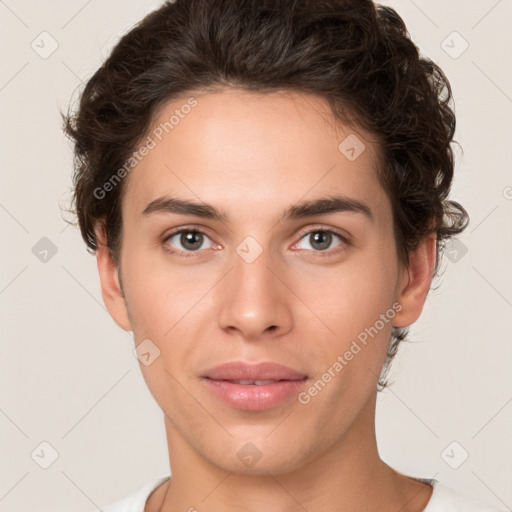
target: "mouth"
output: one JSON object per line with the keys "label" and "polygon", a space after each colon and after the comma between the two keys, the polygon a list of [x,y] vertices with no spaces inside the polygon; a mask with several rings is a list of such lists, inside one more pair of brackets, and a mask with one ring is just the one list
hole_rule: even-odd
{"label": "mouth", "polygon": [[[272,384],[278,382],[290,381],[288,379],[272,380],[273,379],[263,380],[232,380],[222,379],[222,381],[227,382],[234,384],[245,385],[251,385],[262,386]],[[215,380],[220,380],[218,379],[212,379]]]}
{"label": "mouth", "polygon": [[240,410],[253,411],[262,411],[274,408],[290,400],[297,395],[308,380],[308,375],[285,366],[270,362],[251,365],[241,362],[230,362],[216,367],[206,372],[202,379],[210,393],[215,397],[221,399],[223,403]]}
{"label": "mouth", "polygon": [[308,376],[305,373],[277,363],[271,362],[264,362],[257,364],[251,364],[240,361],[231,361],[209,369],[201,377],[217,380],[222,380],[235,382],[248,385],[265,385],[269,381],[275,382],[276,381],[286,380],[290,381],[295,380],[301,380]]}

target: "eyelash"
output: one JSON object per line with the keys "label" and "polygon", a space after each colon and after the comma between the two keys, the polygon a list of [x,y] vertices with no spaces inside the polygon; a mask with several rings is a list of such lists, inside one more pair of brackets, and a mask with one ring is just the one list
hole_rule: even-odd
{"label": "eyelash", "polygon": [[[315,228],[300,234],[299,241],[311,234],[320,232],[323,233],[330,233],[336,236],[341,240],[341,244],[330,250],[312,250],[304,249],[307,251],[312,251],[318,255],[314,257],[323,257],[332,256],[342,251],[345,251],[349,243],[348,238],[337,231],[330,228]],[[167,242],[174,236],[178,234],[189,233],[196,233],[201,234],[208,238],[210,238],[207,233],[206,233],[200,229],[191,227],[189,228],[180,228],[166,235],[163,241],[165,246],[165,250],[172,254],[178,255],[185,258],[192,257],[203,250],[187,251],[177,250],[171,247]]]}

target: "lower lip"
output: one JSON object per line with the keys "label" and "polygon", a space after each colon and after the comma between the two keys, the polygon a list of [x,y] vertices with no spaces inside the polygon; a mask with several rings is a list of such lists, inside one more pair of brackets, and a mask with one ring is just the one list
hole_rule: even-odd
{"label": "lower lip", "polygon": [[235,408],[244,410],[259,411],[273,408],[279,405],[293,396],[296,396],[305,383],[307,378],[300,380],[285,380],[263,385],[247,385],[237,384],[229,381],[217,380],[206,378],[204,380],[210,391]]}

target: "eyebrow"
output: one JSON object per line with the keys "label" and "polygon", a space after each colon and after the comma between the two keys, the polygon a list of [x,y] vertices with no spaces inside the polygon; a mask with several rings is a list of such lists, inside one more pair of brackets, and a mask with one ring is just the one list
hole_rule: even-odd
{"label": "eyebrow", "polygon": [[[340,212],[349,212],[362,214],[373,222],[374,218],[372,211],[368,205],[356,199],[343,196],[330,196],[330,197],[307,201],[302,201],[292,206],[284,212],[283,218],[288,220],[297,219]],[[219,221],[224,223],[228,221],[228,216],[226,212],[206,203],[197,203],[172,197],[165,196],[154,200],[148,204],[141,214],[145,216],[156,213],[177,214],[181,214],[195,216]]]}

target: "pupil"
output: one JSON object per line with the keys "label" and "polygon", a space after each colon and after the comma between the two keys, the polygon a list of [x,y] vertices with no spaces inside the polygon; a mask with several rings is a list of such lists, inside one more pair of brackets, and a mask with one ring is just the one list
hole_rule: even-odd
{"label": "pupil", "polygon": [[195,250],[199,248],[202,244],[202,234],[197,232],[188,232],[181,235],[181,242],[184,247],[190,250]]}
{"label": "pupil", "polygon": [[[323,231],[319,231],[310,235],[310,239],[311,245],[315,248],[322,250],[328,248],[330,245],[332,237],[331,233]],[[315,243],[317,246],[315,247]]]}

